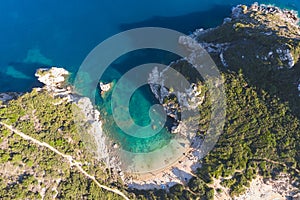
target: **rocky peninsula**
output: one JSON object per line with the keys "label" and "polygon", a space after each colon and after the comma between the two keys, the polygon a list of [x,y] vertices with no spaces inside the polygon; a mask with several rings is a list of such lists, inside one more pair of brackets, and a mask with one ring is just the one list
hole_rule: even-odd
{"label": "rocky peninsula", "polygon": [[[0,196],[4,198],[27,198],[36,199],[41,198],[112,199],[117,197],[111,193],[100,191],[91,180],[95,180],[120,190],[133,199],[250,199],[299,198],[300,190],[299,162],[300,114],[299,104],[300,78],[300,34],[299,19],[296,12],[258,3],[249,6],[239,5],[233,8],[230,18],[224,19],[224,23],[215,28],[197,30],[188,37],[179,37],[178,44],[191,49],[193,45],[191,38],[195,39],[212,57],[222,72],[227,98],[227,110],[224,131],[215,147],[205,158],[201,158],[199,148],[208,130],[210,118],[210,94],[202,78],[196,75],[189,63],[193,56],[172,62],[169,66],[186,76],[191,81],[191,87],[183,94],[164,86],[165,71],[158,71],[155,67],[149,75],[148,82],[154,95],[163,106],[172,123],[170,130],[173,134],[186,135],[189,127],[180,118],[182,110],[200,110],[199,118],[189,120],[199,120],[199,130],[184,154],[174,163],[160,170],[143,174],[131,174],[122,171],[119,156],[116,151],[120,146],[109,139],[102,129],[104,116],[95,108],[90,99],[79,95],[67,82],[69,72],[62,68],[39,69],[36,74],[38,80],[46,85],[42,88],[36,88],[30,93],[0,93],[0,121],[28,134],[33,138],[42,141],[77,160],[77,164],[92,175],[93,179],[88,179],[78,174],[75,170],[46,149],[22,140],[4,127],[0,126],[1,135],[0,142],[0,175],[6,178],[1,183]],[[100,89],[105,93],[112,89],[113,85],[100,83]]]}
{"label": "rocky peninsula", "polygon": [[[250,6],[240,5],[233,7],[231,17],[224,19],[224,23],[218,27],[205,30],[199,29],[189,36],[197,40],[206,51],[210,54],[221,69],[227,71],[235,71],[244,75],[247,80],[246,87],[256,87],[289,102],[293,113],[299,116],[299,111],[297,108],[300,102],[298,97],[300,70],[298,62],[300,55],[300,33],[299,20],[297,12],[268,5],[254,3]],[[171,63],[170,66],[193,80],[191,87],[187,95],[183,97],[179,94],[174,94],[172,89],[164,87],[164,71],[158,71],[155,68],[149,76],[149,82],[152,91],[160,102],[164,107],[167,114],[175,120],[171,131],[181,134],[184,130],[182,124],[178,119],[181,111],[178,102],[183,99],[186,107],[196,109],[205,107],[204,102],[209,100],[209,96],[205,90],[205,85],[201,82],[201,78],[196,79],[194,71],[189,71],[185,67],[193,56]],[[254,179],[250,186],[247,184],[243,187],[251,187],[247,190],[246,195],[234,199],[252,199],[254,196],[267,199],[292,197],[297,198],[297,193],[299,193],[299,183],[289,174],[280,177],[284,177],[274,181],[265,181],[269,179]],[[225,192],[215,192],[215,199],[231,199],[234,193],[235,187],[229,189],[220,185],[213,185],[216,190],[219,186]],[[180,37],[179,43],[192,49],[193,44],[188,37]],[[186,179],[191,179],[194,175],[195,169],[191,169],[192,164],[185,164],[190,170],[184,169],[180,169],[191,175]],[[213,181],[217,183],[226,181],[226,175]],[[161,85],[151,84],[160,80]],[[171,173],[165,172],[165,176],[170,177]],[[239,188],[238,191],[245,191],[245,188]],[[199,128],[205,133],[205,128]],[[259,184],[260,188],[255,186],[255,183]],[[188,159],[182,163],[189,163]],[[299,130],[294,134],[299,135]],[[186,155],[195,155],[195,151],[191,154]],[[198,139],[198,143],[201,143],[201,139]],[[233,177],[238,173],[232,173]],[[193,158],[198,162],[197,157]],[[244,173],[248,173],[246,169]],[[294,184],[298,184],[295,188]]]}

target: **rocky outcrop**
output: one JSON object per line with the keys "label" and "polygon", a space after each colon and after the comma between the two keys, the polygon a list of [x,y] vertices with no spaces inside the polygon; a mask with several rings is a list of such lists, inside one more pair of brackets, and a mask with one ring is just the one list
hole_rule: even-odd
{"label": "rocky outcrop", "polygon": [[[69,72],[66,70],[62,68],[53,67],[51,68],[44,68],[38,69],[35,75],[38,79],[41,82],[46,85],[42,88],[44,89],[51,93],[54,97],[58,97],[65,98],[68,102],[74,101],[71,88],[70,86],[67,86],[67,77],[69,76]],[[40,90],[42,89],[37,89]]]}
{"label": "rocky outcrop", "polygon": [[[254,3],[249,7],[243,5],[239,5],[233,8],[232,11],[231,18],[227,18],[222,25],[214,29],[205,30],[201,29],[196,30],[191,36],[200,42],[201,46],[210,53],[217,54],[221,61],[223,66],[227,67],[231,64],[226,60],[231,60],[229,51],[235,49],[236,53],[240,53],[241,58],[246,59],[248,53],[256,53],[255,57],[262,62],[269,62],[278,69],[288,68],[292,68],[299,59],[299,44],[300,34],[299,19],[296,12],[268,5]],[[236,46],[247,45],[248,49],[236,49]],[[218,36],[222,33],[222,37]],[[252,42],[252,44],[247,44]],[[252,52],[252,47],[254,47]]]}
{"label": "rocky outcrop", "polygon": [[[36,88],[36,90],[41,91],[45,90],[54,96],[62,99],[62,101],[66,101],[72,103],[77,107],[73,109],[74,117],[74,121],[78,128],[78,132],[82,138],[84,142],[86,147],[96,158],[105,162],[109,169],[111,165],[115,171],[120,171],[120,166],[121,164],[114,154],[115,149],[107,147],[113,146],[110,141],[105,135],[102,128],[102,124],[100,112],[96,109],[89,98],[78,95],[75,91],[72,91],[72,88],[66,83],[69,72],[62,68],[53,67],[48,69],[45,68],[37,70],[36,75],[39,81],[46,85],[42,88]],[[106,84],[100,83],[102,87],[101,90],[109,91],[111,84]],[[79,107],[79,111],[75,109]]]}
{"label": "rocky outcrop", "polygon": [[105,84],[102,82],[100,82],[99,85],[101,92],[102,97],[104,98],[105,94],[111,90],[113,86],[113,82]]}
{"label": "rocky outcrop", "polygon": [[110,90],[111,88],[111,83],[103,84],[105,83],[101,82],[99,83],[100,89],[104,92],[106,92]]}
{"label": "rocky outcrop", "polygon": [[168,68],[160,72],[158,70],[156,66],[149,75],[148,82],[153,93],[158,100],[163,106],[168,116],[174,119],[173,126],[170,131],[175,131],[180,122],[180,114],[183,109],[191,110],[195,109],[204,102],[204,96],[201,92],[200,87],[195,83],[190,84],[190,88],[186,88],[184,92],[180,91],[175,91],[171,88],[167,88],[164,84],[164,73],[167,72]]}
{"label": "rocky outcrop", "polygon": [[35,76],[39,78],[37,79],[41,82],[45,84],[47,88],[54,90],[57,88],[62,87],[66,80],[66,78],[69,74],[70,73],[66,70],[62,68],[53,67],[49,69],[48,68],[44,68],[38,69],[35,75]]}

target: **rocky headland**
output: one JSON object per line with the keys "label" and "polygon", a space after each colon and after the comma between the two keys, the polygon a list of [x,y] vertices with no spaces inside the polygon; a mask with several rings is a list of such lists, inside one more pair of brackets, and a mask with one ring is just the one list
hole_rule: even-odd
{"label": "rocky headland", "polygon": [[[193,50],[194,43],[189,37],[198,41],[201,45],[212,57],[219,68],[223,71],[235,71],[239,73],[243,72],[247,78],[250,85],[256,87],[261,88],[285,101],[289,101],[292,111],[297,115],[300,113],[297,105],[300,103],[299,95],[300,87],[300,68],[298,64],[300,56],[300,31],[298,13],[294,11],[279,8],[274,6],[255,3],[249,6],[243,5],[239,5],[233,8],[231,17],[224,19],[223,24],[215,28],[207,29],[198,29],[188,37],[183,37],[179,38],[179,43]],[[164,87],[164,75],[165,71],[158,71],[155,68],[149,76],[149,83],[152,91],[163,106],[168,116],[174,119],[172,130],[173,133],[180,133],[184,132],[184,125],[180,120],[180,113],[182,108],[179,103],[180,98],[182,107],[197,109],[208,99],[205,90],[205,85],[201,82],[201,78],[195,77],[194,70],[190,71],[185,67],[193,56],[191,51],[191,56],[172,63],[169,66],[179,71],[191,80],[192,84],[186,95],[177,94],[170,88]],[[261,179],[254,179],[246,193],[247,194],[235,199],[252,199],[252,197],[271,199],[272,197],[283,198],[297,196],[297,188],[292,185],[293,181],[289,180],[289,176],[283,176],[278,180],[261,181]],[[228,189],[215,185],[214,188],[220,187],[224,189],[223,193],[215,193],[215,199],[231,199],[232,197]],[[152,84],[159,81],[162,84]],[[222,178],[214,182],[220,182]]]}
{"label": "rocky headland", "polygon": [[[62,101],[66,101],[75,105],[79,108],[79,112],[76,108],[73,109],[74,117],[74,122],[77,124],[78,132],[86,146],[87,150],[93,153],[97,159],[105,162],[109,169],[111,165],[114,172],[121,171],[120,167],[121,163],[116,157],[118,156],[114,150],[113,146],[113,142],[108,139],[104,134],[102,128],[101,114],[95,107],[90,99],[86,97],[82,96],[73,90],[72,86],[68,82],[69,72],[62,68],[53,67],[51,68],[42,68],[37,71],[36,76],[40,82],[46,85],[42,88],[34,89],[40,92],[44,90],[51,94],[54,98],[58,98]],[[110,88],[110,84],[106,84],[100,83],[102,91],[107,92]],[[86,127],[86,123],[88,123],[88,128]]]}
{"label": "rocky headland", "polygon": [[[240,5],[234,7],[230,18],[224,19],[224,23],[216,28],[196,30],[191,36],[179,38],[179,44],[192,49],[193,45],[191,38],[196,39],[214,60],[224,76],[229,101],[227,119],[224,133],[212,154],[201,160],[199,148],[207,129],[205,119],[200,120],[200,130],[197,135],[190,139],[191,145],[178,161],[170,166],[155,172],[139,175],[122,172],[120,160],[117,154],[118,144],[112,142],[103,132],[102,127],[101,114],[95,107],[89,98],[81,96],[74,91],[71,85],[67,84],[69,72],[62,68],[39,69],[36,74],[39,81],[46,85],[42,88],[35,88],[34,91],[41,95],[45,92],[50,93],[55,100],[56,107],[65,102],[74,105],[72,112],[75,116],[73,122],[78,125],[77,130],[86,147],[96,159],[104,163],[107,170],[114,177],[121,182],[137,195],[146,192],[144,197],[161,196],[171,194],[171,198],[182,196],[192,199],[203,197],[207,199],[270,199],[299,198],[299,153],[293,151],[299,150],[295,143],[299,142],[299,118],[294,116],[299,116],[300,70],[299,64],[300,52],[300,36],[299,19],[296,12],[267,5],[260,5],[256,3],[250,6]],[[162,105],[167,114],[173,121],[170,131],[174,134],[187,136],[188,124],[181,120],[181,111],[186,110],[201,110],[203,118],[209,115],[209,96],[205,85],[200,77],[195,76],[194,71],[189,69],[192,56],[171,63],[169,67],[177,70],[189,78],[191,85],[184,93],[179,93],[170,88],[164,87],[165,71],[159,71],[155,68],[149,75],[148,80],[152,92]],[[1,93],[0,98],[4,108],[10,100],[19,98],[22,93]],[[112,84],[99,83],[100,88],[104,94],[112,89]],[[38,129],[48,123],[40,124],[39,120],[34,120],[33,124],[39,133]],[[30,116],[26,115],[16,119],[25,122]],[[53,132],[61,133],[64,129],[63,125]],[[98,164],[91,171],[96,174]],[[92,165],[91,161],[85,164],[87,168]],[[56,141],[52,144],[59,146],[60,141]],[[78,157],[84,152],[76,151]],[[36,118],[35,112],[29,113]],[[72,143],[72,138],[68,138],[68,142]],[[55,187],[55,196],[59,194]],[[61,178],[56,187],[62,182]],[[120,183],[116,181],[114,186]],[[14,116],[9,118],[15,120]],[[5,145],[9,146],[7,140]]]}

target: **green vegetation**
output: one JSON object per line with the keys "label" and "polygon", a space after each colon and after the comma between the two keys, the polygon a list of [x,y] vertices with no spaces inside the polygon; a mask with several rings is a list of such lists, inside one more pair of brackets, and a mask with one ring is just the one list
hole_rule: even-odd
{"label": "green vegetation", "polygon": [[[213,151],[203,160],[203,166],[198,173],[198,177],[208,183],[214,178],[223,180],[221,184],[230,189],[231,195],[238,195],[244,192],[251,180],[259,174],[267,178],[275,178],[281,173],[289,173],[295,182],[300,181],[299,171],[300,167],[299,141],[300,135],[300,111],[299,106],[300,100],[296,85],[300,75],[299,57],[300,53],[300,39],[295,27],[289,24],[277,15],[248,12],[243,18],[235,19],[199,36],[198,41],[217,44],[222,43],[229,44],[223,52],[228,68],[224,67],[219,57],[219,53],[211,53],[213,58],[222,71],[226,80],[227,106],[227,118],[224,131]],[[286,62],[281,59],[277,49],[282,49],[289,49],[295,62],[293,67],[289,68]],[[200,109],[204,113],[210,114],[204,103]]]}
{"label": "green vegetation", "polygon": [[[54,197],[66,199],[122,199],[121,197],[113,193],[105,191],[101,189],[74,168],[70,168],[68,161],[48,149],[36,145],[25,140],[3,127],[0,127],[0,172],[1,176],[0,181],[0,199],[39,199],[43,196],[47,199]],[[55,99],[45,92],[41,93],[34,91],[24,95],[16,100],[10,101],[8,105],[0,109],[0,117],[1,121],[14,126],[17,129],[42,142],[46,142],[57,149],[61,152],[71,156],[77,160],[83,163],[83,168],[90,174],[96,177],[99,182],[106,185],[114,187],[121,187],[122,183],[115,184],[116,180],[109,176],[105,170],[104,165],[95,159],[84,147],[74,124],[71,104],[63,101],[59,98]],[[40,192],[44,190],[44,193]]]}
{"label": "green vegetation", "polygon": [[[276,14],[266,14],[251,12],[247,12],[243,18],[235,19],[220,26],[212,30],[199,35],[196,39],[200,42],[219,44],[227,44],[225,49],[221,50],[226,63],[229,67],[225,68],[220,60],[220,52],[211,54],[218,67],[226,73],[227,69],[238,72],[241,68],[246,80],[252,87],[262,89],[271,95],[279,97],[282,103],[287,103],[294,115],[300,117],[300,100],[296,82],[299,83],[300,69],[298,62],[300,51],[300,42],[298,30],[295,26],[288,23]],[[288,49],[295,63],[294,67],[290,68],[288,61],[280,58],[286,55],[283,51]]]}
{"label": "green vegetation", "polygon": [[[127,189],[119,179],[109,174],[103,163],[94,158],[93,154],[86,150],[81,139],[82,134],[89,135],[77,129],[74,122],[72,104],[53,97],[44,91],[40,93],[33,91],[7,103],[0,102],[0,121],[13,126],[19,130],[42,142],[46,142],[63,153],[70,155],[83,164],[82,168],[95,177],[102,184],[119,189],[133,199],[213,199],[214,195],[223,191],[219,188],[212,188],[212,183],[217,179],[221,179],[221,185],[230,189],[230,195],[237,196],[243,193],[257,175],[261,175],[265,178],[277,178],[280,173],[289,174],[294,182],[300,182],[300,120],[300,99],[295,83],[299,81],[300,71],[298,60],[300,53],[299,35],[294,28],[273,14],[268,15],[248,13],[246,18],[231,21],[201,35],[197,39],[201,42],[218,44],[223,43],[229,44],[223,52],[228,68],[223,66],[218,53],[210,53],[221,70],[224,78],[227,101],[226,119],[224,131],[214,149],[201,161],[202,166],[186,186],[176,185],[170,188],[168,192],[164,190],[153,190],[143,191]],[[48,149],[36,145],[23,139],[0,125],[0,199],[40,199],[43,195],[47,200],[55,197],[65,199],[121,199],[118,195],[100,189],[92,180],[88,179],[74,168],[70,168],[68,162]],[[185,76],[191,82],[201,84],[201,90],[205,97],[204,103],[200,107],[199,135],[204,137],[210,121],[210,107],[209,94],[201,77],[196,75],[197,71],[184,61],[178,61],[171,66]],[[285,62],[281,60],[276,49],[286,47],[290,50],[296,64],[292,69],[288,69]],[[173,95],[165,103],[177,103],[176,99]],[[284,23],[286,28],[279,27]],[[283,65],[283,70],[277,67]],[[271,50],[273,54],[269,56]]]}
{"label": "green vegetation", "polygon": [[[290,109],[277,98],[272,98],[269,94],[262,90],[258,93],[245,81],[242,74],[236,75],[233,73],[227,75],[227,121],[225,125],[225,132],[220,138],[218,143],[214,149],[203,161],[203,173],[215,178],[233,176],[231,179],[224,181],[224,184],[231,188],[232,195],[241,194],[244,190],[243,186],[249,186],[249,182],[254,178],[257,172],[267,178],[275,178],[280,172],[284,172],[287,168],[289,173],[295,175],[294,178],[300,180],[296,170],[300,170],[299,161],[299,146],[300,128],[299,119],[293,115]],[[236,173],[237,171],[242,173]]]}
{"label": "green vegetation", "polygon": [[[300,181],[299,171],[300,169],[300,148],[298,144],[300,136],[300,124],[299,120],[293,113],[286,103],[282,103],[279,98],[273,97],[265,91],[251,86],[246,80],[242,72],[238,73],[228,71],[224,73],[227,101],[227,113],[224,131],[214,149],[202,161],[202,168],[198,170],[197,177],[191,180],[189,184],[189,189],[199,196],[207,199],[209,195],[209,186],[213,181],[213,179],[219,179],[223,180],[221,184],[230,189],[230,194],[234,196],[242,194],[249,185],[251,181],[258,173],[266,178],[275,178],[281,173],[288,173],[292,175],[294,181]],[[200,129],[200,134],[206,131],[202,128],[206,128],[209,123],[210,119],[210,109],[209,104],[206,100],[200,107],[201,113]]]}

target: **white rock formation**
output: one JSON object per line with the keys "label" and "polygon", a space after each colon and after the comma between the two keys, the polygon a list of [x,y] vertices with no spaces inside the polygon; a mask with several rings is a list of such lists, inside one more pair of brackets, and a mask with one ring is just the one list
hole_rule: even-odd
{"label": "white rock formation", "polygon": [[43,68],[39,69],[35,75],[37,78],[38,76],[38,80],[46,85],[46,87],[54,87],[61,86],[61,84],[65,82],[65,77],[69,75],[69,72],[66,70],[62,68],[53,67],[49,69],[45,68]]}
{"label": "white rock formation", "polygon": [[163,103],[163,99],[169,95],[169,91],[164,86],[164,81],[163,74],[167,69],[167,68],[161,72],[159,72],[157,67],[155,67],[149,75],[148,82],[150,86],[151,90],[155,96],[159,101],[162,105]]}
{"label": "white rock formation", "polygon": [[66,78],[69,74],[70,73],[66,70],[62,68],[53,67],[49,69],[48,68],[44,68],[37,70],[35,76],[39,78],[37,79],[44,84],[45,84],[44,88],[51,93],[54,97],[58,96],[67,98],[69,100],[67,101],[72,101],[71,93],[71,89],[69,87],[65,87],[66,79]]}
{"label": "white rock formation", "polygon": [[278,48],[277,50],[276,48],[276,53],[277,53],[279,57],[282,62],[287,63],[287,67],[290,68],[292,68],[295,64],[294,58],[293,57],[290,51],[290,49],[286,49]]}
{"label": "white rock formation", "polygon": [[209,53],[221,53],[225,51],[226,49],[227,51],[227,49],[230,44],[228,43],[216,43],[218,44],[211,43],[201,42],[198,44],[200,44],[202,48],[203,48]]}
{"label": "white rock formation", "polygon": [[219,56],[222,63],[224,67],[228,67],[228,65],[224,57],[224,55],[222,51]]}
{"label": "white rock formation", "polygon": [[[98,159],[102,159],[106,161],[108,161],[109,156],[108,154],[106,137],[104,135],[102,128],[102,123],[100,120],[100,112],[94,108],[89,98],[85,97],[81,97],[75,103],[80,109],[84,115],[84,120],[80,115],[78,119],[75,115],[75,121],[79,123],[89,122],[89,126],[88,131],[89,137],[91,137],[96,146],[87,146],[87,148],[95,153],[98,158]],[[84,137],[82,141],[86,141]]]}
{"label": "white rock formation", "polygon": [[[86,97],[83,97],[73,93],[69,87],[66,87],[66,78],[69,74],[69,72],[62,68],[53,67],[49,69],[39,69],[35,75],[37,76],[39,81],[45,84],[44,88],[49,92],[55,97],[59,97],[78,106],[80,109],[80,113],[78,113],[78,117],[74,111],[74,122],[78,125],[78,129],[88,133],[87,135],[79,133],[83,138],[82,138],[85,143],[87,148],[97,156],[97,158],[102,160],[109,166],[114,166],[115,169],[119,170],[119,164],[115,158],[114,157],[110,158],[108,149],[107,147],[108,141],[105,136],[102,129],[102,123],[100,120],[100,112],[96,109],[94,107],[90,99]],[[38,90],[43,90],[42,88]],[[85,139],[84,137],[89,137]],[[88,121],[88,126],[86,126],[87,124]],[[116,160],[114,163],[113,160]]]}
{"label": "white rock formation", "polygon": [[99,85],[101,90],[105,92],[109,91],[111,88],[111,84],[110,83],[106,84],[105,84],[102,82],[100,82]]}
{"label": "white rock formation", "polygon": [[101,90],[101,93],[102,95],[109,91],[112,87],[112,83],[110,83],[104,84],[102,81],[101,83],[100,81],[99,86]]}

